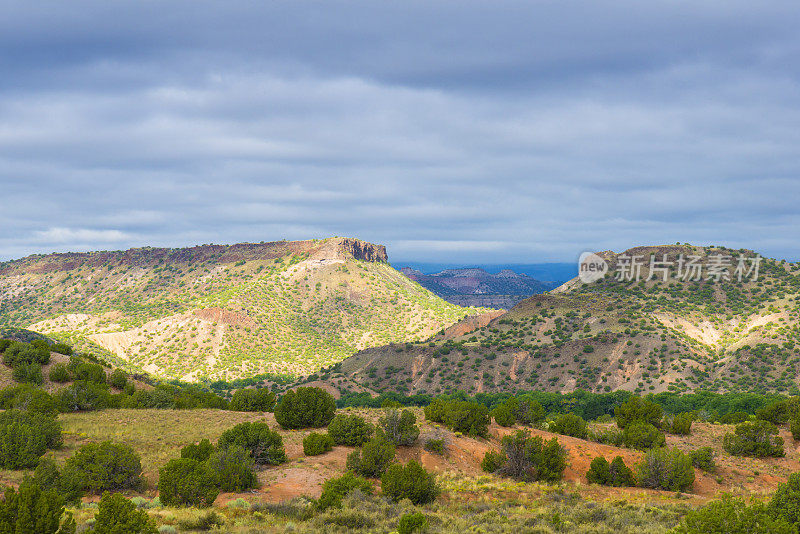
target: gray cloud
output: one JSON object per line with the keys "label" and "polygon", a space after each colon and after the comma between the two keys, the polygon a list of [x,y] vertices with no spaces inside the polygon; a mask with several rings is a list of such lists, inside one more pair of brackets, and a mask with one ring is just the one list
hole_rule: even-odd
{"label": "gray cloud", "polygon": [[386,244],[393,258],[455,262],[566,261],[587,249],[620,249],[639,244],[685,241],[752,248],[769,255],[798,259],[800,181],[799,8],[792,2],[516,2],[247,2],[138,2],[10,3],[0,33],[0,260],[40,252],[350,235]]}

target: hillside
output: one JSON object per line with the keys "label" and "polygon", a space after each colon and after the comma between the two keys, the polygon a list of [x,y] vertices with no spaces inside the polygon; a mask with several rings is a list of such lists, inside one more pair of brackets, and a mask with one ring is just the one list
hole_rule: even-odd
{"label": "hillside", "polygon": [[38,255],[0,264],[0,327],[23,327],[69,343],[129,369],[146,371],[156,376],[187,380],[247,377],[265,372],[303,374],[336,362],[361,349],[401,340],[423,340],[474,311],[447,303],[388,266],[385,247],[347,238],[231,245],[208,245],[179,249],[142,248],[125,251]]}
{"label": "hillside", "polygon": [[[394,531],[400,514],[421,510],[437,528],[432,532],[490,532],[527,531],[531,524],[550,525],[553,517],[562,518],[567,527],[541,532],[654,533],[669,532],[687,512],[727,493],[764,500],[800,466],[796,453],[783,458],[748,458],[726,455],[719,442],[734,426],[695,422],[691,436],[666,436],[668,446],[689,452],[701,447],[712,447],[717,468],[711,474],[696,468],[694,484],[690,491],[679,492],[631,487],[611,487],[588,483],[586,475],[592,460],[600,455],[608,459],[620,456],[628,466],[636,466],[645,455],[640,451],[552,433],[541,429],[522,426],[507,428],[491,423],[487,438],[470,437],[426,421],[421,409],[414,408],[421,435],[412,446],[397,447],[396,460],[404,464],[414,460],[436,475],[441,494],[436,502],[426,505],[395,504],[381,496],[359,494],[345,502],[343,509],[319,513],[308,501],[321,495],[323,482],[346,472],[346,458],[356,448],[340,445],[318,456],[305,456],[302,441],[312,429],[286,431],[277,426],[273,414],[203,410],[110,410],[59,415],[63,427],[64,447],[46,454],[61,465],[82,446],[110,438],[132,447],[141,457],[145,488],[127,494],[159,525],[179,525],[180,520],[195,519],[208,511],[190,507],[163,506],[157,488],[159,468],[180,455],[181,447],[205,438],[214,443],[224,431],[242,422],[265,422],[280,434],[289,461],[256,471],[260,487],[240,492],[219,494],[212,509],[224,524],[224,532],[374,532],[377,525],[384,532]],[[501,449],[501,438],[521,428],[546,439],[556,438],[567,454],[563,480],[557,484],[522,482],[482,471],[480,464],[486,452]],[[86,496],[82,506],[73,510],[81,527],[96,517],[98,496]],[[376,409],[346,409],[343,413],[356,414],[375,424],[385,413]],[[0,484],[18,484],[27,472],[0,470]],[[445,446],[443,455],[426,450],[424,444],[430,439],[441,439]],[[591,422],[592,431],[612,426]],[[782,429],[781,435],[790,444],[794,443],[789,433]],[[374,480],[376,494],[381,488],[381,480]],[[346,526],[332,529],[330,524]]]}
{"label": "hillside", "polygon": [[[364,388],[375,391],[391,390],[406,394],[423,393],[437,394],[463,390],[472,393],[523,390],[568,391],[579,389],[598,392],[622,389],[639,393],[704,389],[716,391],[797,392],[800,372],[800,308],[800,265],[762,258],[757,279],[734,276],[739,254],[744,254],[748,268],[755,253],[718,248],[676,245],[633,248],[621,254],[601,253],[611,267],[603,279],[586,285],[577,278],[547,294],[533,296],[481,326],[471,319],[428,342],[370,348],[319,374],[319,378],[346,392]],[[642,267],[640,280],[616,280],[619,263],[630,256],[642,256],[647,265],[651,254],[662,260],[664,254],[671,258],[696,256],[703,273],[714,272],[715,256],[729,255],[735,258],[728,272],[732,279],[676,279],[677,262],[664,280],[662,271],[654,270],[654,279],[649,280],[649,265]]]}
{"label": "hillside", "polygon": [[420,271],[405,266],[400,272],[449,302],[463,306],[477,306],[508,309],[529,296],[547,291],[555,287],[557,283],[540,281],[524,274],[519,274],[506,268],[496,274],[492,274],[481,268],[447,269],[437,273],[425,274]]}

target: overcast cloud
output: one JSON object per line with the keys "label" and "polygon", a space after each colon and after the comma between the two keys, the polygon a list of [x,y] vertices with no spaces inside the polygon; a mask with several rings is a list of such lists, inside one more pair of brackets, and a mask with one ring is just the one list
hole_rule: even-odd
{"label": "overcast cloud", "polygon": [[347,235],[387,245],[391,259],[485,263],[571,261],[583,250],[624,249],[634,245],[685,242],[752,248],[772,257],[800,259],[800,4],[794,2],[711,1],[393,2],[303,2],[106,1],[0,2],[0,260],[41,252],[291,239]]}

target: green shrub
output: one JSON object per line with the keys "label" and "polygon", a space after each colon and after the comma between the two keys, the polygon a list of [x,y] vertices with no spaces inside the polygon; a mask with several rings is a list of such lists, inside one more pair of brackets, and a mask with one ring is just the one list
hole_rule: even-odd
{"label": "green shrub", "polygon": [[66,364],[62,363],[57,363],[52,366],[49,372],[49,379],[54,382],[61,383],[67,382],[71,380],[71,375]]}
{"label": "green shrub", "polygon": [[211,454],[207,461],[208,466],[217,478],[220,490],[224,492],[240,492],[257,487],[257,479],[254,471],[254,462],[248,451],[237,445],[231,445],[224,448],[220,448]]}
{"label": "green shrub", "polygon": [[374,432],[374,427],[358,415],[341,414],[337,414],[331,421],[328,426],[328,433],[337,445],[360,446],[370,440]]}
{"label": "green shrub", "polygon": [[647,423],[656,427],[660,425],[663,411],[660,405],[638,397],[633,397],[626,402],[616,407],[614,411],[617,424],[620,428],[625,428],[634,423]]}
{"label": "green shrub", "polygon": [[61,390],[55,395],[57,403],[61,412],[72,412],[98,410],[106,408],[111,404],[111,397],[105,385],[91,382],[81,381],[77,381],[68,387]]}
{"label": "green shrub", "polygon": [[476,402],[436,399],[424,409],[425,416],[427,420],[444,424],[453,431],[473,436],[487,437],[488,429],[490,423],[489,410],[485,405]]}
{"label": "green shrub", "polygon": [[403,514],[400,518],[398,525],[398,534],[412,534],[415,532],[421,532],[427,527],[427,519],[424,514],[417,512]]}
{"label": "green shrub", "polygon": [[582,418],[572,413],[569,413],[558,416],[552,425],[550,425],[549,430],[555,433],[574,437],[582,439],[587,439],[588,435],[588,430],[586,421]]}
{"label": "green shrub", "polygon": [[511,409],[507,404],[503,403],[492,409],[490,414],[497,424],[504,427],[511,427],[516,423],[516,419]]}
{"label": "green shrub", "polygon": [[429,422],[444,423],[445,415],[447,411],[449,401],[440,398],[436,398],[424,408],[424,416]]}
{"label": "green shrub", "polygon": [[376,478],[381,476],[394,459],[396,450],[395,445],[388,440],[382,433],[378,434],[362,446],[361,450],[353,451],[347,458],[347,468],[365,477]]}
{"label": "green shrub", "polygon": [[1,390],[0,391],[0,408],[7,410],[11,409],[31,412],[35,412],[55,416],[59,410],[55,399],[44,390],[33,386],[29,384],[21,384]]}
{"label": "green shrub", "polygon": [[604,457],[597,457],[591,462],[590,469],[586,474],[588,483],[594,483],[602,485],[620,487],[636,486],[632,470],[626,466],[622,457],[618,456],[612,460],[610,465]]}
{"label": "green shrub", "polygon": [[154,534],[158,532],[145,511],[139,509],[129,500],[119,493],[104,492],[98,506],[93,532],[97,534]]}
{"label": "green shrub", "polygon": [[254,389],[246,388],[237,390],[234,394],[229,405],[229,409],[234,411],[253,412],[271,412],[275,409],[276,398],[275,393],[266,388],[260,388]]}
{"label": "green shrub", "polygon": [[405,465],[395,464],[388,467],[381,478],[381,486],[383,494],[394,501],[399,501],[407,497],[413,503],[417,505],[425,504],[433,501],[438,493],[434,475],[429,473],[417,462],[412,460]]}
{"label": "green shrub", "polygon": [[299,387],[294,390],[287,391],[280,400],[275,409],[275,418],[279,425],[286,429],[317,428],[327,426],[333,418],[336,408],[335,401],[331,395],[323,389],[312,387]]}
{"label": "green shrub", "polygon": [[757,419],[769,422],[779,426],[787,423],[790,419],[800,415],[800,404],[797,397],[792,398],[775,402],[765,407],[758,409],[755,414]]}
{"label": "green shrub", "polygon": [[80,486],[80,481],[75,479],[75,475],[68,473],[64,476],[59,470],[54,460],[49,457],[41,457],[33,475],[33,481],[37,484],[44,490],[55,490],[70,504],[78,505],[82,496],[84,495],[84,491]]}
{"label": "green shrub", "polygon": [[612,461],[609,467],[609,477],[610,485],[620,487],[630,487],[636,485],[636,480],[632,471],[624,462],[623,458],[617,455]]}
{"label": "green shrub", "polygon": [[691,414],[685,413],[677,414],[669,418],[666,422],[667,424],[665,428],[668,433],[676,435],[689,435],[691,432],[691,428],[693,420]]}
{"label": "green shrub", "polygon": [[128,383],[128,375],[123,370],[119,369],[115,369],[108,377],[108,383],[113,387],[121,390],[125,388]]}
{"label": "green shrub", "polygon": [[[493,408],[490,415],[498,425],[507,427],[512,426],[516,423],[524,425],[531,425],[541,423],[544,419],[545,413],[544,409],[540,403],[532,399],[524,397],[511,397],[507,399]],[[425,417],[429,420],[431,420],[426,413]]]}
{"label": "green shrub", "polygon": [[317,502],[318,508],[322,510],[333,507],[337,508],[341,507],[342,499],[356,488],[366,494],[373,494],[373,488],[372,483],[348,470],[342,477],[334,478],[327,480],[323,485],[321,496]]}
{"label": "green shrub", "polygon": [[501,452],[489,450],[485,454],[481,464],[481,468],[484,472],[491,473],[495,473],[505,466],[507,460],[506,455]]}
{"label": "green shrub", "polygon": [[517,423],[525,425],[530,425],[537,424],[543,421],[545,417],[545,411],[541,404],[535,400],[523,397],[511,397],[503,403],[509,407]]}
{"label": "green shrub", "polygon": [[424,449],[429,452],[442,456],[446,454],[445,441],[444,439],[428,439],[424,445]]}
{"label": "green shrub", "polygon": [[781,517],[773,517],[762,503],[756,502],[748,506],[744,499],[723,495],[722,500],[714,501],[701,508],[689,511],[675,531],[676,534],[792,534],[797,531],[794,526]]}
{"label": "green shrub", "polygon": [[800,440],[800,417],[795,417],[790,422],[790,431],[794,440]]}
{"label": "green shrub", "polygon": [[656,447],[663,447],[665,444],[665,436],[652,424],[640,422],[636,422],[629,425],[624,429],[622,437],[624,445],[631,448],[644,451]]}
{"label": "green shrub", "polygon": [[79,366],[85,362],[77,355],[72,355],[69,359],[68,367],[70,371],[70,372],[74,372],[77,368]]}
{"label": "green shrub", "polygon": [[778,431],[774,424],[764,420],[753,422],[744,422],[736,427],[734,433],[729,433],[724,436],[723,443],[723,449],[731,455],[757,457],[784,457],[783,439],[777,435]]}
{"label": "green shrub", "polygon": [[53,352],[68,356],[71,356],[73,353],[73,348],[65,343],[56,343],[49,347],[50,352]]}
{"label": "green shrub", "polygon": [[724,424],[737,424],[748,420],[751,417],[745,412],[734,412],[732,413],[725,414],[716,419],[718,422]]}
{"label": "green shrub", "polygon": [[42,365],[46,365],[50,360],[50,353],[49,348],[33,343],[26,343],[14,341],[3,351],[3,364],[13,367],[19,364],[29,364],[36,363]]}
{"label": "green shrub", "polygon": [[45,414],[15,410],[11,410],[0,413],[0,468],[7,469],[21,469],[35,467],[39,460],[48,448],[58,448],[61,444],[61,428],[59,424],[52,416]]}
{"label": "green shrub", "polygon": [[48,342],[44,339],[34,339],[28,343],[33,347],[34,347],[40,350],[50,352],[50,346]]}
{"label": "green shrub", "polygon": [[219,493],[217,477],[207,464],[190,458],[172,459],[159,472],[159,482],[158,486],[160,498],[163,504],[169,506],[184,506],[207,507],[211,506]]}
{"label": "green shrub", "polygon": [[74,369],[73,374],[75,375],[75,379],[89,382],[93,382],[97,384],[105,384],[107,380],[106,374],[104,369],[100,364],[86,363],[81,363]]}
{"label": "green shrub", "polygon": [[590,468],[586,475],[587,481],[590,483],[604,485],[610,485],[609,463],[603,456],[594,458],[590,464]]}
{"label": "green shrub", "polygon": [[27,383],[39,385],[43,384],[43,376],[42,374],[41,365],[37,363],[18,363],[14,365],[12,372],[12,378],[16,381],[22,383]]}
{"label": "green shrub", "polygon": [[191,444],[186,446],[181,449],[181,458],[190,458],[202,462],[208,459],[214,451],[214,447],[209,440],[204,438],[197,444]]}
{"label": "green shrub", "polygon": [[716,468],[714,460],[714,450],[710,447],[704,447],[690,452],[689,457],[693,466],[707,472],[713,472]]}
{"label": "green shrub", "polygon": [[313,456],[320,455],[331,450],[334,445],[334,441],[329,434],[325,434],[312,432],[302,440],[303,448],[305,456]]}
{"label": "green shrub", "polygon": [[639,467],[637,478],[641,487],[674,491],[684,491],[689,489],[693,486],[695,478],[694,469],[690,459],[678,449],[657,448],[648,451]]}
{"label": "green shrub", "polygon": [[779,485],[768,504],[767,509],[771,516],[782,519],[794,525],[800,524],[800,473],[792,473],[787,482]]}
{"label": "green shrub", "polygon": [[529,432],[521,430],[512,435],[503,437],[501,441],[502,453],[487,453],[482,462],[482,470],[489,472],[494,472],[523,481],[541,481],[554,482],[560,480],[566,467],[566,451],[555,438],[545,442],[541,436],[531,436]]}
{"label": "green shrub", "polygon": [[58,468],[54,460],[48,457],[41,457],[33,475],[33,481],[44,489],[56,489],[59,487],[60,475]]}
{"label": "green shrub", "polygon": [[266,423],[260,422],[246,422],[239,424],[223,433],[218,440],[218,448],[225,448],[232,445],[237,445],[249,451],[256,465],[277,465],[287,461],[286,455],[281,436],[277,432],[270,429]]}
{"label": "green shrub", "polygon": [[420,430],[416,423],[416,417],[412,411],[406,409],[401,412],[395,409],[387,409],[383,418],[381,418],[379,423],[387,438],[396,445],[401,446],[410,446],[419,438]]}
{"label": "green shrub", "polygon": [[24,479],[18,489],[10,488],[5,489],[4,499],[0,501],[0,532],[4,533],[33,534],[75,534],[76,525],[71,514],[65,512],[64,501],[57,491],[50,489],[45,491],[30,479]]}
{"label": "green shrub", "polygon": [[149,391],[143,390],[136,391],[129,397],[125,397],[122,407],[129,408],[176,409],[177,392],[168,388],[159,385],[154,389]]}
{"label": "green shrub", "polygon": [[90,443],[79,448],[72,457],[68,458],[65,464],[63,472],[66,479],[73,481],[83,491],[99,494],[105,491],[117,491],[129,489],[135,490],[143,488],[142,471],[140,457],[129,445],[105,441],[100,443]]}

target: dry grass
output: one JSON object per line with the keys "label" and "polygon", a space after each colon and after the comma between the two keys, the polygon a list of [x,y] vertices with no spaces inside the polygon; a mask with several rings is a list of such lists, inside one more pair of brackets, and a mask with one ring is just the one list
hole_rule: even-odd
{"label": "dry grass", "polygon": [[205,437],[214,443],[224,431],[239,423],[251,421],[266,421],[274,426],[273,414],[248,413],[213,410],[187,410],[183,411],[163,410],[120,409],[93,412],[59,415],[63,427],[65,447],[55,453],[56,458],[65,458],[71,456],[74,450],[87,443],[108,440],[128,444],[142,456],[142,464],[145,477],[151,486],[155,486],[158,478],[158,469],[172,459],[180,456],[180,449],[187,444],[197,442]]}

